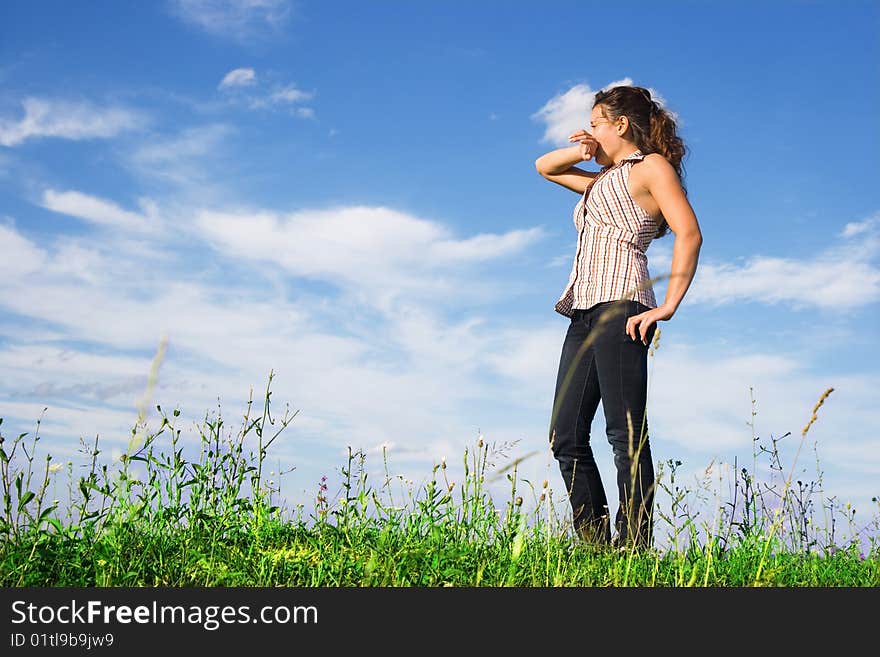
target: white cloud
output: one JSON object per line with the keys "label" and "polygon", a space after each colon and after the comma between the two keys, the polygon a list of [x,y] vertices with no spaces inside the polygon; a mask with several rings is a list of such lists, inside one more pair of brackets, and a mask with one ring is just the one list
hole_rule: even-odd
{"label": "white cloud", "polygon": [[[588,125],[591,110],[596,91],[586,84],[578,84],[566,91],[553,97],[544,104],[538,111],[531,115],[532,120],[546,123],[546,129],[541,141],[554,143],[558,146],[568,145],[568,135],[572,132]],[[618,85],[631,85],[632,81],[628,78],[608,84],[605,88]]]}
{"label": "white cloud", "polygon": [[170,137],[157,137],[131,151],[121,154],[124,163],[144,178],[168,182],[182,189],[191,190],[205,196],[210,196],[217,187],[212,180],[212,174],[222,157],[229,139],[236,132],[232,125],[215,123],[188,128],[181,131],[178,135]]}
{"label": "white cloud", "polygon": [[750,416],[749,386],[753,386],[762,410],[757,425],[759,432],[771,431],[781,433],[801,427],[809,417],[809,412],[827,382],[823,377],[810,376],[804,364],[792,356],[762,353],[758,349],[728,356],[708,356],[713,344],[688,343],[686,336],[680,335],[669,325],[661,324],[660,348],[655,354],[649,377],[649,425],[652,434],[665,443],[708,454],[721,453],[749,443],[743,437],[750,437],[750,428],[745,425]]}
{"label": "white cloud", "polygon": [[545,122],[546,126],[541,142],[550,142],[560,147],[568,143],[568,135],[579,128],[585,127],[588,123],[593,99],[595,92],[587,84],[578,84],[562,94],[558,94],[545,103],[538,111],[531,115],[532,120]]}
{"label": "white cloud", "polygon": [[120,107],[101,108],[87,102],[77,101],[52,100],[29,97],[21,101],[25,111],[24,117],[18,120],[0,119],[0,144],[7,146],[16,146],[29,139],[53,137],[76,140],[113,137],[123,131],[142,127],[147,120],[140,112]]}
{"label": "white cloud", "polygon": [[[202,371],[245,365],[238,359],[247,353],[252,373],[263,372],[279,362],[297,363],[297,369],[310,383],[307,397],[317,399],[338,391],[338,380],[347,380],[352,396],[368,406],[375,389],[392,396],[413,397],[413,407],[443,409],[450,403],[441,391],[443,375],[455,378],[482,349],[479,323],[466,322],[457,327],[439,324],[432,302],[426,309],[416,300],[426,296],[419,283],[430,289],[438,276],[456,277],[455,267],[513,253],[534,237],[526,230],[500,236],[478,236],[484,247],[475,251],[466,240],[455,241],[442,226],[380,209],[358,208],[291,219],[286,225],[271,215],[221,217],[204,211],[198,225],[223,238],[227,259],[258,271],[267,269],[260,261],[271,257],[293,275],[319,278],[340,284],[344,295],[367,288],[362,295],[328,304],[328,299],[316,299],[312,305],[323,316],[340,319],[336,306],[354,308],[359,300],[366,312],[352,315],[349,329],[355,329],[356,340],[316,331],[302,304],[291,305],[269,292],[254,298],[250,280],[237,291],[224,280],[211,286],[186,281],[199,275],[183,273],[187,250],[181,249],[178,263],[131,258],[115,236],[101,243],[102,251],[88,248],[89,240],[57,243],[51,256],[41,255],[53,265],[33,271],[29,278],[0,284],[0,303],[13,312],[61,327],[67,337],[127,349],[151,344],[160,330],[169,330],[173,347],[196,356]],[[382,294],[395,295],[401,316],[389,326],[371,324]],[[407,357],[417,353],[418,363],[403,376],[376,364]],[[55,386],[90,385],[87,381],[71,385],[69,372],[62,376],[45,375],[31,387],[48,393],[47,380]],[[371,269],[381,265],[389,290],[371,287]],[[419,280],[409,280],[407,267],[420,259],[417,252],[422,251]],[[428,370],[440,376],[433,385],[414,385]],[[387,358],[375,359],[374,348],[389,340]],[[352,236],[338,230],[348,222],[363,227]],[[368,422],[374,435],[386,431],[380,421]],[[339,258],[355,261],[364,270],[357,272]],[[458,394],[466,394],[472,386],[456,383]],[[446,284],[451,295],[464,283]],[[411,290],[412,296],[401,295],[399,288]],[[357,403],[365,418],[372,413]],[[29,376],[16,379],[24,386]],[[396,249],[399,257],[387,258]]]}
{"label": "white cloud", "polygon": [[[317,92],[300,90],[293,84],[277,87],[272,91],[263,95],[249,94],[242,99],[249,109],[282,109],[294,104],[308,101],[314,98]],[[294,115],[304,118],[314,118],[315,113],[313,108],[300,106],[293,108]]]}
{"label": "white cloud", "polygon": [[522,251],[543,236],[543,229],[535,227],[530,229],[522,230],[512,230],[502,235],[492,234],[482,234],[462,240],[442,240],[433,244],[429,253],[436,258],[438,262],[448,262],[483,261],[517,253]]}
{"label": "white cloud", "polygon": [[47,258],[47,253],[16,230],[10,219],[4,218],[5,225],[0,223],[0,242],[3,246],[3,255],[0,259],[0,279],[13,280],[41,270],[45,265]]}
{"label": "white cloud", "polygon": [[237,68],[226,74],[218,86],[220,90],[235,87],[241,87],[250,86],[256,83],[255,71],[251,68]]}
{"label": "white cloud", "polygon": [[242,42],[263,36],[270,32],[279,30],[287,21],[291,13],[291,4],[289,0],[170,0],[170,7],[173,13],[185,21],[202,29],[209,33]]}
{"label": "white cloud", "polygon": [[272,92],[269,96],[269,102],[286,103],[295,103],[312,99],[315,93],[311,92],[307,92],[297,89],[295,85],[288,85]]}
{"label": "white cloud", "polygon": [[841,236],[847,238],[866,233],[874,234],[875,238],[872,244],[872,248],[876,249],[876,237],[880,232],[880,212],[862,221],[856,222],[850,222],[845,225],[844,229],[841,233]]}
{"label": "white cloud", "polygon": [[[260,385],[270,367],[283,370],[281,396],[295,399],[306,411],[296,422],[317,444],[341,446],[347,441],[381,442],[419,436],[419,448],[407,453],[397,448],[398,458],[430,459],[436,448],[448,453],[462,429],[456,422],[456,406],[481,397],[477,371],[488,338],[480,321],[448,322],[440,317],[432,290],[437,278],[448,277],[448,295],[472,293],[456,268],[513,253],[539,234],[529,230],[456,241],[443,226],[379,208],[354,208],[292,216],[288,221],[263,212],[250,217],[201,212],[198,227],[229,240],[218,259],[228,269],[235,263],[252,273],[236,285],[189,270],[190,247],[179,249],[175,262],[132,258],[117,234],[111,234],[92,250],[89,240],[66,237],[41,256],[50,266],[31,267],[30,276],[0,280],[0,307],[56,328],[66,339],[117,350],[148,349],[163,331],[170,333],[170,362],[164,365],[157,394],[165,404],[184,398],[191,413],[210,406],[218,394],[242,402],[241,380]],[[108,356],[92,356],[90,348],[77,346],[63,361],[56,346],[20,343],[0,352],[0,364],[16,383],[4,392],[13,398],[25,391],[49,404],[67,394],[84,398],[95,410],[55,433],[97,429],[111,422],[116,435],[125,435],[118,417],[102,413],[97,400],[135,403],[138,381],[136,364],[122,357],[108,369]],[[310,274],[342,286],[342,295],[314,297],[299,283],[293,290],[266,285],[262,273],[272,281],[278,270],[266,267],[260,255],[275,259],[288,274],[308,278]],[[371,287],[371,269],[381,265],[389,290]],[[11,233],[22,253],[35,248],[22,237]],[[365,269],[357,273],[338,258],[354,258]],[[388,291],[397,299],[393,308],[380,309]],[[410,264],[421,269],[416,281],[408,278]],[[24,335],[0,325],[4,335]],[[332,399],[343,399],[344,410],[337,408]],[[487,285],[473,280],[474,290]],[[401,414],[400,407],[419,410]],[[424,420],[433,417],[429,432]]]}
{"label": "white cloud", "polygon": [[748,300],[769,304],[788,303],[797,308],[816,307],[825,310],[841,310],[860,306],[880,299],[880,268],[876,259],[880,251],[880,223],[873,217],[862,222],[848,224],[842,232],[845,242],[831,246],[814,257],[806,260],[793,258],[757,255],[748,258],[743,264],[723,263],[701,263],[688,294],[688,303],[703,303],[719,305]]}
{"label": "white cloud", "polygon": [[11,155],[7,153],[0,152],[0,178],[4,178],[8,177],[13,169],[14,161]]}
{"label": "white cloud", "polygon": [[297,212],[284,216],[266,212],[244,214],[204,211],[197,214],[197,226],[206,240],[227,256],[274,263],[293,275],[326,280],[357,292],[384,298],[386,302],[411,294],[429,294],[438,301],[488,292],[479,285],[464,284],[460,266],[506,256],[519,252],[542,237],[542,229],[513,230],[501,235],[485,234],[466,239],[455,239],[444,226],[383,207],[356,207]]}
{"label": "white cloud", "polygon": [[649,272],[652,277],[668,274],[671,270],[671,266],[674,246],[673,245],[673,239],[664,239],[652,241],[647,251]]}
{"label": "white cloud", "polygon": [[314,118],[315,113],[313,108],[300,105],[315,98],[316,92],[299,89],[294,83],[274,84],[270,90],[258,89],[256,72],[251,68],[239,68],[231,71],[227,74],[218,86],[219,90],[224,92],[224,102],[234,106],[242,106],[252,110],[276,110],[291,109],[292,114],[304,118]]}
{"label": "white cloud", "polygon": [[[548,100],[540,109],[531,115],[530,119],[546,124],[545,131],[540,141],[549,142],[559,147],[571,145],[568,141],[568,135],[576,130],[587,127],[596,92],[588,84],[578,84]],[[666,107],[666,102],[658,92],[650,87],[646,87],[651,93],[653,99],[670,112],[675,120],[680,123],[680,118]],[[605,90],[617,86],[633,86],[633,80],[628,77],[606,84],[601,90]]]}
{"label": "white cloud", "polygon": [[[613,81],[607,84],[600,89],[603,91],[607,91],[607,90],[617,86],[631,86],[634,84],[632,79],[628,77],[619,80]],[[652,92],[652,97],[654,94],[653,90],[649,88]]]}
{"label": "white cloud", "polygon": [[[155,230],[156,226],[151,221],[152,217],[124,210],[114,203],[75,191],[59,192],[51,189],[44,192],[42,206],[52,211],[80,218],[98,225],[133,231],[144,232]],[[155,206],[146,201],[145,205],[148,212],[156,213]]]}
{"label": "white cloud", "polygon": [[574,256],[572,253],[566,252],[551,259],[545,266],[548,268],[554,268],[566,266],[571,267],[573,263]]}

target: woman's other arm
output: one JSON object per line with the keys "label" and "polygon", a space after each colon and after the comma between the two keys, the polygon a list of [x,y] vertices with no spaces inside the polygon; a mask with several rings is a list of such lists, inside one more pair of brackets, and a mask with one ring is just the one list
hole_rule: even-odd
{"label": "woman's other arm", "polygon": [[663,305],[669,313],[669,318],[677,310],[691,283],[696,271],[700,249],[703,241],[697,218],[682,188],[678,175],[670,163],[658,153],[647,157],[642,161],[646,166],[645,185],[657,203],[662,214],[675,236],[670,278],[665,301]]}

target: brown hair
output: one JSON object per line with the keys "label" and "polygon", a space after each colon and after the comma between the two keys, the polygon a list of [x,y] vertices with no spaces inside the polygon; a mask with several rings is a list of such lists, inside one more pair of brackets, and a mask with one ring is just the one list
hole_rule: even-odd
{"label": "brown hair", "polygon": [[[609,89],[599,91],[595,94],[593,106],[602,105],[602,114],[613,121],[624,115],[628,118],[632,133],[632,138],[643,154],[658,153],[671,163],[678,175],[686,195],[688,193],[683,182],[683,169],[682,160],[687,151],[682,140],[677,134],[677,126],[672,115],[653,99],[648,89],[636,86],[617,86]],[[662,237],[670,232],[667,222],[663,217],[655,238]]]}

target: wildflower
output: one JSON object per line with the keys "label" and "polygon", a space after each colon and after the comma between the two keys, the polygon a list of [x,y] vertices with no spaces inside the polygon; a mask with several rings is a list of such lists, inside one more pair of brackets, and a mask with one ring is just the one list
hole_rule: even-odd
{"label": "wildflower", "polygon": [[653,339],[652,343],[653,351],[659,350],[659,342],[661,331],[660,327],[657,325]]}
{"label": "wildflower", "polygon": [[817,420],[817,412],[824,402],[830,393],[834,391],[834,387],[830,387],[821,395],[819,400],[813,409],[811,417],[806,425],[802,431],[802,434],[805,435],[809,429],[812,424]]}
{"label": "wildflower", "polygon": [[520,496],[519,495],[516,499],[515,503],[517,507],[520,507],[521,506],[523,502],[523,498]]}
{"label": "wildflower", "polygon": [[63,464],[51,464],[49,467],[49,473],[53,473],[57,472],[63,468]]}

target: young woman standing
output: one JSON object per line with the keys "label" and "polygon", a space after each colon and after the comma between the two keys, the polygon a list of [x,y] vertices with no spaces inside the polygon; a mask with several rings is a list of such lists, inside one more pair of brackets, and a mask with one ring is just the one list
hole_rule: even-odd
{"label": "young woman standing", "polygon": [[[703,237],[683,186],[681,164],[685,149],[672,116],[653,100],[647,88],[620,86],[596,92],[588,129],[577,130],[568,139],[579,144],[549,152],[536,159],[535,166],[543,177],[581,195],[573,214],[578,233],[577,246],[569,283],[554,308],[571,321],[562,347],[549,438],[569,495],[575,528],[586,541],[612,544],[607,500],[590,444],[590,429],[600,398],[604,409],[607,438],[612,447],[617,475],[619,502],[613,543],[644,548],[651,545],[653,524],[654,470],[647,430],[647,352],[658,322],[672,319],[695,274]],[[645,252],[651,241],[671,231],[675,234],[671,274],[664,304],[656,305]],[[592,159],[603,168],[591,173],[573,165]]]}

